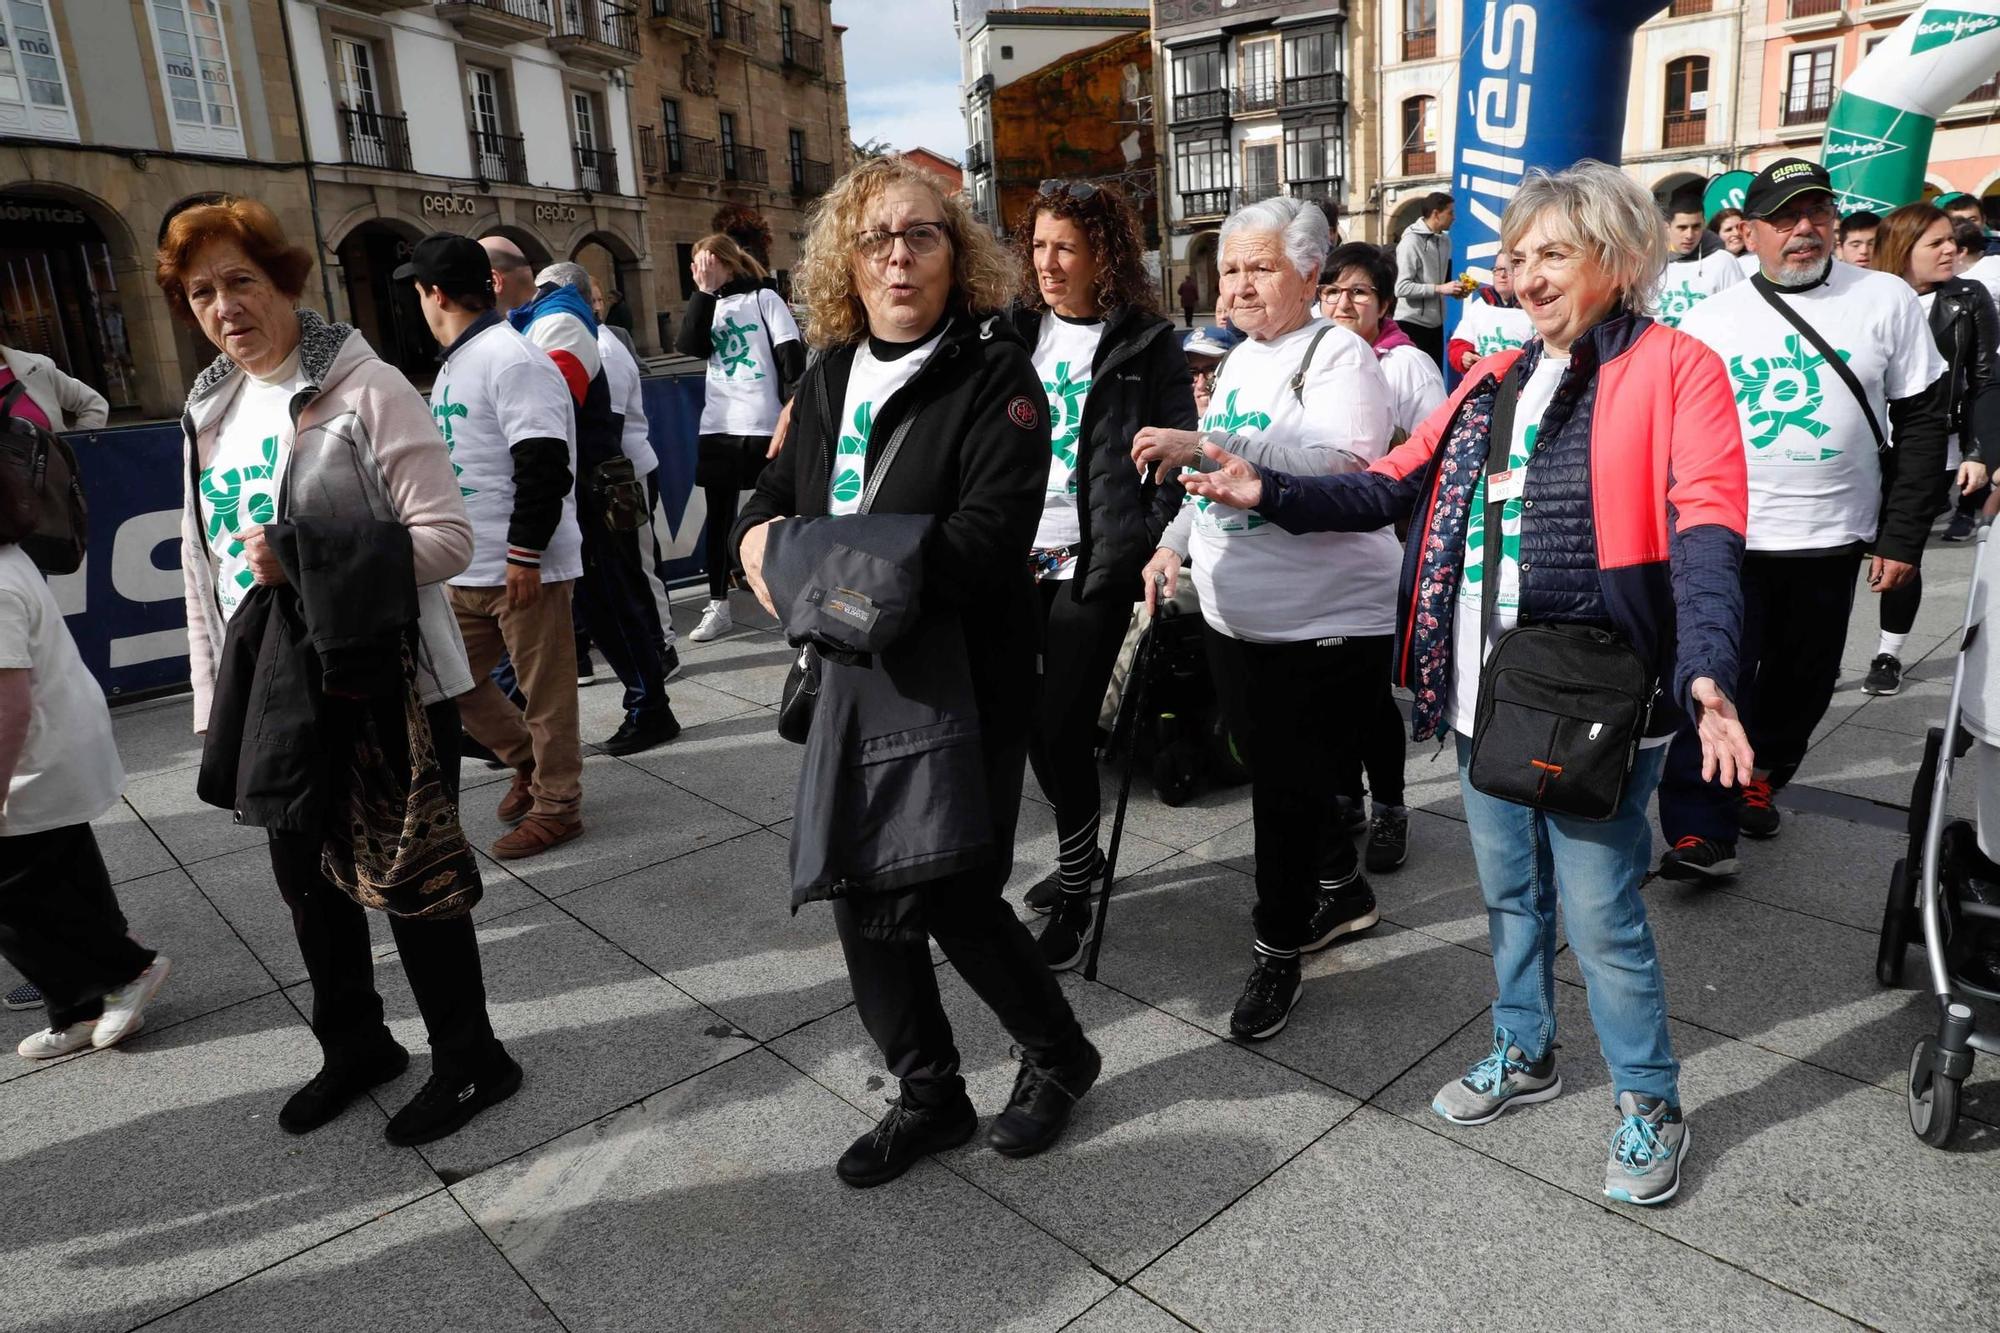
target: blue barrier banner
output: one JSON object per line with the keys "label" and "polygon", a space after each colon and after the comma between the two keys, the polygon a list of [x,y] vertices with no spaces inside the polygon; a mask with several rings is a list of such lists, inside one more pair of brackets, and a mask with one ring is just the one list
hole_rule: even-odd
{"label": "blue barrier banner", "polygon": [[[84,566],[72,575],[51,578],[51,588],[84,661],[111,699],[186,685],[190,672],[179,542],[183,495],[181,430],[176,421],[66,435],[78,458],[89,508],[90,547]],[[694,484],[697,432],[703,401],[702,376],[652,377],[641,382],[651,441],[659,459],[660,505],[653,515],[654,528],[674,581],[704,573],[702,538],[706,515],[704,500]]]}

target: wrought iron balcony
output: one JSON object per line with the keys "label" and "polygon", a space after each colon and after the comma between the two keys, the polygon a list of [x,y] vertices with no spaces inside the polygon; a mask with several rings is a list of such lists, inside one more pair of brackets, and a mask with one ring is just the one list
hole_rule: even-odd
{"label": "wrought iron balcony", "polygon": [[1663,148],[1698,146],[1706,143],[1706,111],[1666,113],[1663,126]]}
{"label": "wrought iron balcony", "polygon": [[824,45],[823,40],[792,30],[781,32],[781,54],[783,65],[788,72],[796,72],[815,77],[823,75],[825,68]]}
{"label": "wrought iron balcony", "polygon": [[749,10],[725,0],[709,0],[710,36],[719,44],[733,47],[747,53],[755,53],[755,15]]}
{"label": "wrought iron balcony", "polygon": [[474,129],[470,133],[474,173],[483,181],[523,185],[527,184],[524,141],[523,136],[495,133]]}
{"label": "wrought iron balcony", "polygon": [[969,145],[966,153],[965,166],[968,171],[976,172],[985,170],[990,163],[989,150],[983,142]]}
{"label": "wrought iron balcony", "polygon": [[1834,99],[1834,86],[1830,77],[1790,86],[1786,91],[1781,109],[1781,125],[1788,126],[1817,123],[1826,119]]}
{"label": "wrought iron balcony", "polygon": [[663,144],[665,169],[668,175],[713,181],[721,178],[721,161],[720,146],[715,140],[682,134],[668,137]]}
{"label": "wrought iron balcony", "polygon": [[611,0],[558,0],[555,31],[547,40],[549,46],[573,65],[599,70],[624,68],[637,63],[640,51],[634,10]]}
{"label": "wrought iron balcony", "polygon": [[605,148],[579,145],[574,146],[579,188],[587,192],[613,194],[620,193],[615,150]]}
{"label": "wrought iron balcony", "polygon": [[1283,81],[1283,104],[1287,109],[1345,102],[1344,77],[1338,71],[1288,77]]}
{"label": "wrought iron balcony", "polygon": [[1192,219],[1226,216],[1230,212],[1237,192],[1231,186],[1209,189],[1180,192],[1182,219]]}
{"label": "wrought iron balcony", "polygon": [[1403,33],[1402,57],[1406,62],[1434,58],[1437,54],[1436,29],[1432,28],[1405,29]]}
{"label": "wrought iron balcony", "polygon": [[552,29],[552,14],[547,0],[439,0],[434,9],[435,15],[452,23],[466,36],[499,45],[538,40],[548,37]]}
{"label": "wrought iron balcony", "polygon": [[1231,96],[1228,89],[1215,89],[1178,95],[1173,100],[1172,120],[1176,123],[1225,117],[1229,112]]}
{"label": "wrought iron balcony", "polygon": [[410,172],[413,168],[407,116],[392,116],[377,111],[340,106],[338,112],[346,161],[351,164],[383,170]]}
{"label": "wrought iron balcony", "polygon": [[1336,217],[1339,205],[1345,194],[1344,179],[1338,176],[1298,178],[1288,181],[1285,186],[1285,192],[1289,197],[1319,205],[1329,216],[1330,221]]}
{"label": "wrought iron balcony", "polygon": [[832,183],[832,163],[801,158],[791,160],[791,192],[797,198],[815,198],[825,193]]}
{"label": "wrought iron balcony", "polygon": [[1239,86],[1233,90],[1233,102],[1235,111],[1241,115],[1275,110],[1279,104],[1279,82],[1273,79],[1245,86]]}
{"label": "wrought iron balcony", "polygon": [[721,145],[721,176],[724,181],[745,185],[765,185],[769,182],[767,153],[764,149],[738,143]]}
{"label": "wrought iron balcony", "polygon": [[710,30],[710,18],[705,0],[650,0],[650,16],[652,20],[695,36],[706,36]]}

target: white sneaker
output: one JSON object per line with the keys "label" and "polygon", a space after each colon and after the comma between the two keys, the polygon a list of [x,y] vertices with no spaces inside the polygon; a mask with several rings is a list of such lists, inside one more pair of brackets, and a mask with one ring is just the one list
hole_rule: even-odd
{"label": "white sneaker", "polygon": [[92,1047],[95,1021],[86,1021],[73,1024],[62,1030],[47,1029],[37,1032],[22,1040],[17,1047],[17,1052],[22,1058],[32,1060],[50,1059]]}
{"label": "white sneaker", "polygon": [[689,636],[692,641],[699,642],[711,641],[730,631],[734,627],[730,604],[725,600],[710,602],[695,630]]}
{"label": "white sneaker", "polygon": [[115,1044],[139,1029],[143,1009],[158,991],[170,972],[170,961],[163,955],[156,955],[154,962],[124,987],[104,996],[104,1009],[90,1040],[95,1048],[102,1049]]}

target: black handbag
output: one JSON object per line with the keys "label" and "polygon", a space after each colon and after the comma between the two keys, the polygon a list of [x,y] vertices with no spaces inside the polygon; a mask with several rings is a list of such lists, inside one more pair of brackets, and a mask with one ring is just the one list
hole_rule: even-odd
{"label": "black handbag", "polygon": [[[780,737],[804,745],[809,735],[820,689],[821,663],[818,651],[811,643],[802,644],[782,690],[778,722]],[[918,414],[914,409],[908,412],[892,434],[869,476],[857,513],[869,512],[880,485]]]}
{"label": "black handbag", "polygon": [[[1497,637],[1481,669],[1468,772],[1469,783],[1482,794],[1552,813],[1594,821],[1608,819],[1620,808],[1657,691],[1655,680],[1636,651],[1614,630],[1578,625],[1521,625]],[[1488,453],[1480,637],[1484,646],[1497,609],[1502,547],[1502,502],[1494,499],[1495,477],[1505,473],[1520,387],[1518,371],[1503,378],[1496,401]]]}
{"label": "black handbag", "polygon": [[619,457],[598,464],[591,474],[590,490],[604,528],[615,532],[634,531],[646,524],[649,508],[648,499],[644,485],[629,458]]}

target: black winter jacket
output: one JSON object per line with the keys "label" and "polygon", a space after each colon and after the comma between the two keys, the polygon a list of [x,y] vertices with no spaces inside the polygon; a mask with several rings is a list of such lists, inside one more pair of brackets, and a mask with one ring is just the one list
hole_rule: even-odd
{"label": "black winter jacket", "polygon": [[1964,457],[1979,459],[1990,468],[2000,467],[2000,314],[1984,285],[1964,278],[1954,278],[1937,286],[1929,322],[1948,367],[1950,425]]}
{"label": "black winter jacket", "polygon": [[[963,612],[964,633],[989,754],[1019,749],[1038,690],[1035,644],[1040,640],[1028,556],[1043,504],[1050,444],[1046,396],[1025,349],[1005,316],[956,312],[923,367],[876,412],[867,455],[870,477],[890,436],[907,415],[917,414],[911,432],[873,502],[871,512],[933,515],[940,519],[926,553],[926,605],[930,610]],[[808,367],[801,382],[786,445],[763,473],[729,540],[733,557],[747,529],[778,517],[827,515],[832,461],[847,381],[858,346],[831,349]]]}
{"label": "black winter jacket", "polygon": [[[1081,539],[1077,570],[1070,584],[1072,596],[1084,601],[1108,600],[1135,601],[1144,594],[1139,572],[1157,548],[1161,534],[1178,511],[1185,496],[1177,478],[1162,486],[1141,478],[1129,455],[1133,436],[1146,425],[1192,430],[1198,425],[1189,367],[1170,320],[1132,307],[1122,307],[1110,313],[1092,364],[1092,383],[1085,400],[1079,442],[1076,478]],[[1042,312],[1018,308],[1013,315],[1016,330],[1031,349],[1039,336]]]}

